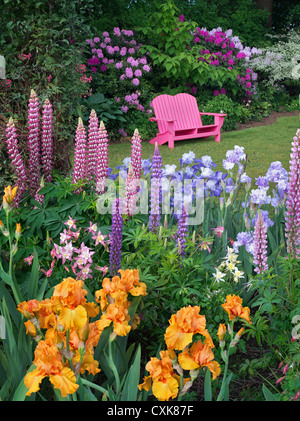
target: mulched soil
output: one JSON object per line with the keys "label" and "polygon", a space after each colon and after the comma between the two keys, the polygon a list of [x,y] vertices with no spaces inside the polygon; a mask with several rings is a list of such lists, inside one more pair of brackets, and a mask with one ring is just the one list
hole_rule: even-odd
{"label": "mulched soil", "polygon": [[273,124],[276,123],[277,119],[283,117],[287,117],[299,115],[299,111],[285,112],[287,111],[279,112],[275,112],[275,111],[270,114],[270,116],[264,118],[260,121],[250,121],[246,123],[242,124],[238,124],[236,131],[237,130],[241,130],[249,128],[256,127]]}

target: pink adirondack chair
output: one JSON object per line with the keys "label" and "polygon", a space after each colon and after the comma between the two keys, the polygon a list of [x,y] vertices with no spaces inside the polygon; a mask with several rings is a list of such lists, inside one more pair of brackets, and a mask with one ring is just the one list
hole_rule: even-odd
{"label": "pink adirondack chair", "polygon": [[[150,118],[151,121],[157,122],[159,132],[156,137],[149,141],[153,144],[161,145],[168,142],[169,148],[174,148],[174,141],[195,138],[206,138],[210,136],[215,136],[215,141],[220,142],[221,138],[220,131],[224,121],[224,118],[227,114],[199,112],[196,98],[191,95],[185,93],[181,93],[174,96],[164,94],[156,97],[152,102],[152,106],[154,110],[155,116]],[[214,124],[202,126],[201,115],[214,115]]]}

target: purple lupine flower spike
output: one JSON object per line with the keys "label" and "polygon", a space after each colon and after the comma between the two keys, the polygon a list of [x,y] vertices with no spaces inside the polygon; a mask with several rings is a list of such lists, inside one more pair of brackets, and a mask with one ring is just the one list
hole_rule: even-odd
{"label": "purple lupine flower spike", "polygon": [[40,181],[40,155],[39,132],[39,101],[37,96],[34,90],[31,90],[31,93],[28,106],[28,146],[29,154],[28,165],[28,169],[30,176],[30,193],[34,196],[36,192],[39,187]]}
{"label": "purple lupine flower spike", "polygon": [[293,258],[300,258],[300,130],[298,129],[292,143],[291,154],[288,189],[286,203],[286,207],[285,220],[286,224],[285,231],[287,243],[287,251]]}
{"label": "purple lupine flower spike", "polygon": [[137,179],[140,179],[142,170],[142,152],[141,137],[138,131],[138,129],[135,129],[134,134],[132,138],[131,155],[131,162],[134,174]]}
{"label": "purple lupine flower spike", "polygon": [[109,261],[110,273],[112,277],[118,274],[118,271],[121,267],[121,262],[122,240],[123,222],[123,218],[120,212],[119,203],[119,198],[116,198],[113,204],[112,209],[112,229],[110,237],[109,257]]}
{"label": "purple lupine flower spike", "polygon": [[160,224],[161,212],[161,190],[162,168],[161,170],[162,164],[162,159],[159,152],[158,144],[156,142],[154,153],[152,160],[151,186],[150,201],[149,230],[155,233]]}
{"label": "purple lupine flower spike", "polygon": [[87,179],[92,180],[96,172],[97,155],[99,150],[100,137],[99,134],[99,124],[97,115],[94,109],[90,113],[89,121],[88,136],[88,143],[87,166]]}
{"label": "purple lupine flower spike", "polygon": [[258,216],[255,227],[254,236],[254,259],[253,261],[256,266],[254,271],[260,274],[268,270],[267,257],[267,226],[264,220],[260,208],[258,211]]}
{"label": "purple lupine flower spike", "polygon": [[18,187],[16,195],[14,199],[14,206],[18,206],[21,199],[22,199],[23,195],[27,188],[27,179],[26,168],[21,155],[19,151],[18,144],[17,134],[16,129],[14,122],[12,118],[10,118],[7,124],[6,133],[6,139],[8,154],[11,161],[12,166],[17,177],[17,181],[16,184]]}
{"label": "purple lupine flower spike", "polygon": [[42,172],[44,177],[44,181],[50,183],[52,180],[53,156],[53,113],[52,106],[49,100],[50,99],[46,99],[43,106],[42,117],[42,123],[41,146],[41,150]]}
{"label": "purple lupine flower spike", "polygon": [[107,132],[103,122],[101,120],[99,130],[99,146],[97,155],[96,170],[95,183],[96,181],[96,191],[99,193],[103,193],[105,188],[106,181],[108,174],[108,141]]}
{"label": "purple lupine flower spike", "polygon": [[[74,157],[73,178],[73,183],[76,184],[81,180],[84,180],[86,175],[86,131],[81,118],[79,116],[75,140],[75,153]],[[83,189],[77,189],[75,193],[79,193]]]}
{"label": "purple lupine flower spike", "polygon": [[188,214],[187,214],[185,206],[183,206],[181,214],[178,221],[177,234],[177,239],[179,252],[182,257],[186,256],[185,255],[186,243],[187,232],[188,234],[187,222]]}

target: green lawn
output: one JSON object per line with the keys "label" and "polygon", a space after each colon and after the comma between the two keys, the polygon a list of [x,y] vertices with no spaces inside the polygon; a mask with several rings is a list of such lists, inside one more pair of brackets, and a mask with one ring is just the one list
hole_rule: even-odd
{"label": "green lawn", "polygon": [[[276,161],[281,161],[283,166],[288,170],[289,166],[289,159],[292,139],[300,125],[300,114],[299,116],[285,117],[279,118],[276,123],[270,125],[229,132],[223,132],[220,144],[214,141],[213,137],[205,139],[188,140],[175,142],[175,149],[170,149],[167,144],[160,146],[160,153],[162,157],[163,165],[168,164],[175,164],[179,166],[179,160],[185,152],[193,151],[197,158],[209,154],[217,165],[217,169],[222,170],[222,161],[225,156],[227,150],[233,149],[235,145],[243,146],[249,159],[249,164],[247,168],[247,174],[251,177],[257,177],[265,174],[271,162]],[[114,169],[116,165],[120,165],[125,157],[129,157],[131,153],[131,144],[128,142],[119,144],[109,144],[109,166]],[[142,158],[146,159],[153,156],[154,146],[148,142],[143,142],[142,147]]]}

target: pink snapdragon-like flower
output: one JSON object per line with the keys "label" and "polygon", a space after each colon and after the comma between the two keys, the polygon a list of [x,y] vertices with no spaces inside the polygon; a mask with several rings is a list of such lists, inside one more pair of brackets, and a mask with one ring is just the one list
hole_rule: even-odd
{"label": "pink snapdragon-like flower", "polygon": [[49,269],[48,270],[48,271],[43,270],[45,269],[41,269],[41,270],[46,276],[48,279],[52,274],[55,263],[55,261],[54,259],[51,263],[51,265]]}
{"label": "pink snapdragon-like flower", "polygon": [[31,56],[31,53],[27,54],[27,55],[22,53],[17,56],[23,61],[26,60],[30,60]]}
{"label": "pink snapdragon-like flower", "polygon": [[219,226],[217,227],[212,229],[213,232],[220,238],[221,238],[223,231],[224,233],[224,228],[223,226]]}
{"label": "pink snapdragon-like flower", "polygon": [[106,246],[105,239],[107,236],[102,234],[100,230],[97,233],[92,236],[92,237],[95,241],[95,244],[96,246],[100,244],[104,246],[105,248]]}
{"label": "pink snapdragon-like flower", "polygon": [[92,221],[90,221],[89,225],[90,226],[85,229],[90,233],[94,233],[94,234],[96,233],[98,228],[97,229],[97,225],[95,222],[93,225]]}
{"label": "pink snapdragon-like flower", "polygon": [[24,257],[24,262],[27,263],[28,263],[29,267],[30,265],[31,267],[34,256],[34,254],[31,254],[31,255],[25,258]]}
{"label": "pink snapdragon-like flower", "polygon": [[105,276],[108,270],[108,266],[101,267],[99,266],[95,266],[95,270],[103,271],[102,272],[103,276]]}

